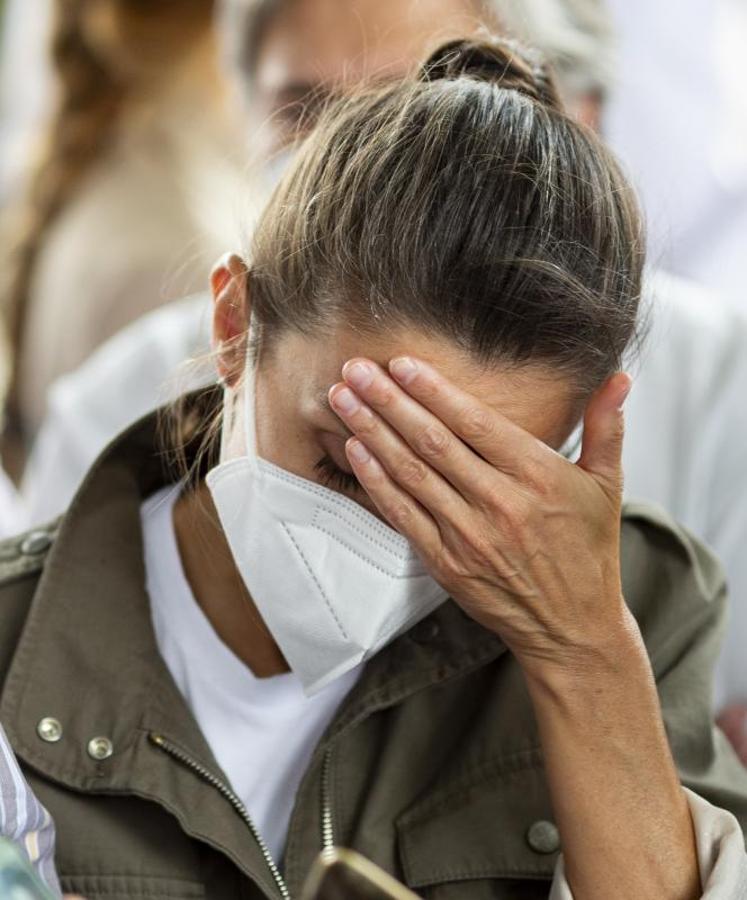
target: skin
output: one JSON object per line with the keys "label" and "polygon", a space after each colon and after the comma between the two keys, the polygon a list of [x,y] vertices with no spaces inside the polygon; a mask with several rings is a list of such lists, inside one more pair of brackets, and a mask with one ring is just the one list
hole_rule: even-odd
{"label": "skin", "polygon": [[[408,329],[363,336],[340,324],[330,336],[281,335],[270,352],[261,352],[256,372],[256,436],[259,455],[310,480],[320,480],[313,463],[326,452],[340,468],[355,474],[361,486],[348,494],[409,538],[431,573],[470,616],[503,639],[522,667],[538,721],[568,879],[577,900],[645,898],[687,900],[701,895],[691,819],[664,732],[654,680],[639,630],[622,597],[619,552],[622,476],[623,404],[632,384],[628,375],[615,374],[590,398],[583,411],[585,430],[581,460],[573,465],[557,453],[580,413],[572,383],[542,367],[528,366],[519,371],[480,368],[455,346]],[[174,521],[187,576],[196,597],[223,641],[261,678],[288,670],[239,577],[205,487],[178,502]],[[242,390],[251,289],[243,261],[231,255],[213,270],[214,339],[219,371],[226,385],[224,460],[245,453]]]}
{"label": "skin", "polygon": [[[471,616],[503,638],[523,667],[539,725],[568,878],[576,900],[690,899],[701,895],[691,819],[664,733],[655,685],[640,634],[624,603],[620,586],[619,543],[621,488],[622,404],[631,382],[621,373],[600,388],[585,408],[585,437],[582,458],[576,467],[555,453],[581,414],[571,386],[539,366],[517,371],[481,370],[454,347],[408,330],[362,338],[340,325],[331,336],[316,340],[287,334],[258,368],[257,438],[260,455],[308,479],[319,480],[313,464],[326,452],[340,469],[355,473],[362,486],[350,496],[408,536],[434,575]],[[264,34],[249,91],[251,119],[270,121],[256,136],[265,155],[285,145],[297,131],[301,104],[313,122],[310,92],[322,96],[366,78],[407,72],[439,41],[472,31],[475,7],[464,0],[355,0],[342,6],[329,0],[296,0],[272,21]],[[181,499],[175,511],[177,537],[187,577],[198,601],[224,642],[261,678],[287,671],[287,664],[257,612],[237,572],[206,488]],[[229,256],[213,271],[214,331],[230,426],[223,438],[227,458],[244,453],[241,389],[249,299],[242,260]],[[593,124],[598,112],[597,98],[571,98],[575,113]],[[416,361],[417,374],[410,382],[393,377],[392,362],[403,357]],[[369,368],[370,384],[356,383],[357,364]],[[346,412],[341,403],[347,389],[358,406]]]}
{"label": "skin", "polygon": [[[294,0],[284,4],[266,26],[244,90],[252,136],[252,147],[260,159],[270,157],[286,145],[306,126],[312,125],[316,111],[330,95],[372,79],[401,76],[413,71],[442,41],[467,36],[486,26],[497,32],[501,30],[500,22],[476,0],[352,0],[342,4],[335,0]],[[564,99],[569,110],[577,119],[594,128],[598,127],[601,109],[598,96],[565,92]]]}
{"label": "skin", "polygon": [[342,4],[335,0],[296,0],[284,4],[267,25],[253,66],[251,82],[246,85],[250,120],[257,129],[252,136],[253,146],[266,154],[279,149],[295,136],[302,122],[312,124],[315,110],[334,92],[351,88],[362,81],[402,75],[412,70],[442,41],[474,33],[480,24],[479,3],[468,0],[353,0]]}

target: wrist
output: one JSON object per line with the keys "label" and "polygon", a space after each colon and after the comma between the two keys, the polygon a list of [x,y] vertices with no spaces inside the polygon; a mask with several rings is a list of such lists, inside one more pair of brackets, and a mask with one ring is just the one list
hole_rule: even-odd
{"label": "wrist", "polygon": [[624,694],[636,683],[643,681],[649,686],[654,684],[647,653],[636,621],[623,600],[620,612],[612,621],[607,620],[602,627],[590,627],[578,641],[568,642],[556,652],[540,656],[533,654],[517,657],[523,670],[530,694],[535,702],[561,702],[565,705],[574,697],[588,708],[589,696],[613,695],[617,692]]}

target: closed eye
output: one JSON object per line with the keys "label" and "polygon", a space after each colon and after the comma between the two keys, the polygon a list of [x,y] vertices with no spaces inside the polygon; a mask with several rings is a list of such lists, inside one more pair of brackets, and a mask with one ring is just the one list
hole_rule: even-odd
{"label": "closed eye", "polygon": [[329,456],[325,454],[314,466],[314,471],[318,474],[320,483],[329,488],[340,491],[350,493],[359,492],[363,490],[359,482],[353,473],[346,472],[339,468]]}

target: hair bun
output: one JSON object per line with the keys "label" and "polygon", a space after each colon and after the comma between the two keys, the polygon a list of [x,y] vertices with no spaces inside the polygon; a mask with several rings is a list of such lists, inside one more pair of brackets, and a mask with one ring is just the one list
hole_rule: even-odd
{"label": "hair bun", "polygon": [[444,43],[435,50],[421,67],[420,80],[430,81],[442,79],[449,80],[466,77],[495,83],[502,88],[519,92],[550,108],[561,110],[562,105],[556,85],[541,55],[513,41],[492,37],[481,39],[457,39]]}

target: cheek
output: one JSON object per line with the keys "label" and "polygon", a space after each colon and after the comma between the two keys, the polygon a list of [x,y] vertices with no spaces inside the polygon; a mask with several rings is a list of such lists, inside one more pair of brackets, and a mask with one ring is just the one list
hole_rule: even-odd
{"label": "cheek", "polygon": [[303,409],[303,393],[301,388],[268,372],[268,378],[259,378],[256,399],[256,428],[257,450],[259,456],[283,469],[308,480],[317,481],[318,476],[314,468],[324,454],[329,453],[336,462],[344,458],[344,441],[319,429],[319,425],[309,418],[307,409]]}
{"label": "cheek", "polygon": [[309,461],[313,454],[312,445],[309,430],[292,404],[291,392],[259,391],[256,403],[256,423],[257,451],[260,457],[282,468],[308,478]]}

